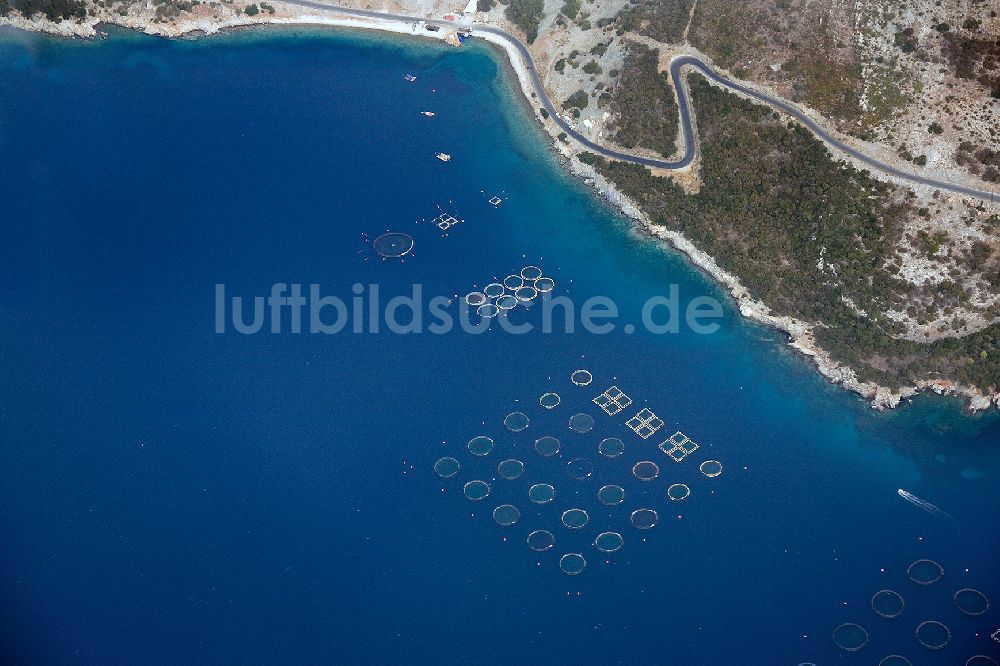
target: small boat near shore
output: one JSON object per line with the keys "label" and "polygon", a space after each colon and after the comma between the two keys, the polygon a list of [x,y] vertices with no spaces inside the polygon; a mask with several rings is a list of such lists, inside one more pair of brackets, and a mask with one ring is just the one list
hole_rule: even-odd
{"label": "small boat near shore", "polygon": [[431,111],[422,111],[421,114],[426,116],[429,117],[434,117],[435,113]]}
{"label": "small boat near shore", "polygon": [[447,162],[451,160],[451,156],[448,154],[441,152],[440,152],[436,154],[436,157],[440,160],[444,162]]}

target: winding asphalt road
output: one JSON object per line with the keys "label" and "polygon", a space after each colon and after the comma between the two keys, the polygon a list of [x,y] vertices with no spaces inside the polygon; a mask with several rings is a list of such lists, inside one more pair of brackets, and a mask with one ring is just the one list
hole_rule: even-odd
{"label": "winding asphalt road", "polygon": [[[694,159],[696,145],[687,88],[682,77],[682,71],[685,67],[696,69],[707,78],[724,87],[755,99],[794,117],[825,143],[879,171],[904,180],[988,201],[1000,201],[1000,193],[935,179],[904,171],[870,156],[834,137],[810,117],[785,100],[770,96],[723,77],[701,60],[693,56],[678,56],[671,61],[670,73],[679,103],[680,125],[684,140],[684,153],[679,160],[671,161],[644,157],[610,149],[595,143],[568,124],[561,116],[546,93],[527,47],[516,37],[496,27],[473,25],[471,33],[490,33],[508,41],[518,52],[530,77],[538,99],[556,124],[570,136],[593,152],[613,159],[661,169],[676,170],[689,166]],[[281,0],[281,2],[355,17],[410,22],[423,21],[428,24],[455,28],[459,26],[452,22],[357,9],[308,0]]]}

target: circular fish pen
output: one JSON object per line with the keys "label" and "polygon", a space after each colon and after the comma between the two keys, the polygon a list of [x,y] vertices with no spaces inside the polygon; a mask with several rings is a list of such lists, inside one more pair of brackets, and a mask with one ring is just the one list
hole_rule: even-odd
{"label": "circular fish pen", "polygon": [[561,448],[561,444],[559,440],[552,436],[547,435],[535,440],[534,447],[538,454],[544,457],[550,457],[558,454]]}
{"label": "circular fish pen", "polygon": [[562,447],[562,444],[556,438],[551,435],[546,435],[535,440],[535,451],[541,456],[545,458],[549,458],[557,454]]}
{"label": "circular fish pen", "polygon": [[535,281],[534,286],[540,293],[546,293],[550,292],[554,289],[555,283],[553,279],[548,277],[541,277]]}
{"label": "circular fish pen", "polygon": [[644,481],[651,481],[659,476],[659,467],[654,463],[650,461],[640,461],[635,464],[632,469],[632,474],[638,479]]}
{"label": "circular fish pen", "polygon": [[557,393],[549,392],[542,395],[539,400],[539,404],[544,408],[548,410],[554,409],[556,407],[560,404],[561,400],[560,396]]}
{"label": "circular fish pen", "polygon": [[434,463],[434,471],[442,478],[449,478],[455,475],[460,469],[460,463],[455,458],[449,457],[442,457]]}
{"label": "circular fish pen", "polygon": [[466,483],[463,488],[463,492],[467,498],[473,501],[481,501],[490,495],[490,488],[489,484],[481,480],[474,480]]}
{"label": "circular fish pen", "polygon": [[953,601],[956,607],[963,613],[967,615],[974,616],[982,615],[989,609],[990,605],[986,595],[979,591],[971,588],[964,588],[957,591],[953,597]]}
{"label": "circular fish pen", "polygon": [[524,286],[524,280],[518,275],[510,275],[505,277],[503,281],[503,285],[507,290],[514,291]]}
{"label": "circular fish pen", "polygon": [[625,444],[620,438],[606,438],[599,443],[598,450],[601,455],[608,458],[616,458],[622,455],[625,449]]}
{"label": "circular fish pen", "polygon": [[559,565],[560,569],[565,573],[569,575],[576,575],[582,572],[586,566],[586,561],[582,554],[578,553],[567,553],[560,558]]}
{"label": "circular fish pen", "polygon": [[583,458],[577,458],[567,463],[567,472],[571,478],[580,481],[585,480],[593,474],[594,466],[592,462]]}
{"label": "circular fish pen", "polygon": [[587,386],[593,382],[593,376],[588,370],[575,370],[571,375],[571,382],[577,386]]}
{"label": "circular fish pen", "polygon": [[518,302],[517,298],[509,294],[505,294],[496,299],[495,304],[498,310],[505,311],[511,310],[517,306]]}
{"label": "circular fish pen", "polygon": [[859,625],[852,623],[845,623],[838,626],[834,631],[832,635],[832,639],[837,646],[842,649],[849,652],[854,652],[863,648],[868,642],[869,636],[866,630]]}
{"label": "circular fish pen", "polygon": [[521,515],[519,509],[512,505],[508,504],[503,504],[495,508],[493,512],[493,518],[500,526],[510,526],[518,522]]}
{"label": "circular fish pen", "polygon": [[545,504],[554,500],[556,492],[554,486],[544,483],[539,483],[531,486],[528,491],[528,496],[531,501],[537,504]]}
{"label": "circular fish pen", "polygon": [[490,438],[484,435],[480,435],[471,439],[467,445],[468,450],[474,455],[479,456],[486,456],[491,452],[494,446],[494,441]]}
{"label": "circular fish pen", "polygon": [[721,475],[723,468],[722,464],[718,461],[714,460],[706,460],[700,464],[699,469],[704,476],[711,478]]}
{"label": "circular fish pen", "polygon": [[530,421],[527,415],[521,412],[516,411],[507,415],[504,419],[504,426],[509,430],[513,432],[520,432],[528,428]]}
{"label": "circular fish pen", "polygon": [[523,302],[534,300],[537,297],[539,292],[533,287],[529,286],[519,287],[514,293],[514,297]]}
{"label": "circular fish pen", "polygon": [[912,666],[912,663],[904,657],[900,655],[889,655],[881,660],[877,666]]}
{"label": "circular fish pen", "polygon": [[535,551],[540,552],[545,551],[553,547],[555,543],[555,538],[553,534],[546,530],[535,530],[528,535],[527,540],[528,547]]}
{"label": "circular fish pen", "polygon": [[499,314],[499,309],[494,303],[485,303],[477,308],[476,313],[483,318],[493,318]]}
{"label": "circular fish pen", "polygon": [[589,514],[584,510],[577,508],[572,508],[563,512],[561,516],[561,520],[565,527],[572,529],[581,529],[586,526],[589,521]]}
{"label": "circular fish pen", "polygon": [[898,617],[903,611],[905,607],[905,603],[901,595],[892,590],[884,589],[874,594],[871,600],[871,606],[874,612],[878,615],[885,618],[892,619]]}
{"label": "circular fish pen", "polygon": [[591,431],[595,424],[594,418],[587,414],[580,413],[572,416],[569,420],[569,429],[580,434],[585,434]]}
{"label": "circular fish pen", "polygon": [[990,657],[983,655],[974,655],[965,662],[965,666],[997,666],[998,662]]}
{"label": "circular fish pen", "polygon": [[524,281],[534,281],[542,277],[543,273],[541,269],[536,266],[530,265],[521,269],[520,276]]}
{"label": "circular fish pen", "polygon": [[497,471],[499,476],[506,480],[515,480],[524,474],[525,467],[524,463],[516,459],[507,459],[498,464]]}
{"label": "circular fish pen", "polygon": [[615,506],[623,503],[625,496],[625,492],[622,487],[615,485],[605,485],[597,491],[598,498],[605,506]]}
{"label": "circular fish pen", "polygon": [[928,620],[921,623],[916,629],[915,634],[917,641],[923,646],[932,650],[938,650],[943,648],[947,645],[951,638],[951,633],[947,626],[940,622],[932,620]]}
{"label": "circular fish pen", "polygon": [[669,486],[667,490],[667,495],[670,500],[677,501],[681,501],[687,499],[691,493],[690,489],[686,484],[680,483],[676,483]]}
{"label": "circular fish pen", "polygon": [[465,296],[465,300],[467,304],[471,306],[476,307],[483,305],[487,300],[487,298],[482,292],[474,291],[469,293]]}
{"label": "circular fish pen", "polygon": [[650,529],[656,525],[658,521],[658,514],[654,509],[642,508],[632,512],[630,516],[630,522],[635,528],[643,530]]}
{"label": "circular fish pen", "polygon": [[414,239],[405,233],[395,232],[388,232],[374,239],[372,243],[374,249],[379,256],[383,258],[398,258],[404,256],[410,252],[414,246]]}
{"label": "circular fish pen", "polygon": [[940,564],[934,561],[926,559],[920,559],[910,564],[907,570],[907,575],[912,581],[921,585],[930,585],[935,583],[941,579],[944,574],[944,569]]}
{"label": "circular fish pen", "polygon": [[502,284],[496,283],[491,283],[484,287],[483,292],[486,297],[495,299],[499,297],[504,294],[505,290]]}
{"label": "circular fish pen", "polygon": [[608,553],[615,552],[623,546],[623,538],[618,532],[605,532],[598,535],[594,541],[594,546],[600,551]]}

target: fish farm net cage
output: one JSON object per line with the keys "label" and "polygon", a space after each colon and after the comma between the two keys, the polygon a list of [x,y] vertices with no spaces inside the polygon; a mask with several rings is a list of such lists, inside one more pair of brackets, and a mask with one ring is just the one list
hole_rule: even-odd
{"label": "fish farm net cage", "polygon": [[404,233],[396,232],[388,232],[374,239],[373,244],[373,248],[380,257],[387,258],[399,258],[411,252],[414,246],[414,239],[410,236]]}

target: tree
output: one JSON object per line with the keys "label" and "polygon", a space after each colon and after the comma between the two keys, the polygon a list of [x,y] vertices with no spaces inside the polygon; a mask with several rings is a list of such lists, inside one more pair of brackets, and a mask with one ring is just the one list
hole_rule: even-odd
{"label": "tree", "polygon": [[580,0],[566,0],[561,9],[561,13],[570,19],[575,19],[581,7],[581,3]]}
{"label": "tree", "polygon": [[589,95],[583,90],[579,90],[571,95],[562,105],[562,109],[569,109],[574,108],[583,109],[587,107],[589,103]]}
{"label": "tree", "polygon": [[82,0],[6,0],[9,8],[18,9],[25,17],[30,17],[37,13],[42,13],[51,21],[68,20],[74,18],[81,19],[86,17],[86,6]]}
{"label": "tree", "polygon": [[538,27],[542,19],[544,7],[544,0],[511,0],[505,11],[506,17],[525,32],[528,43],[533,43],[538,34]]}

